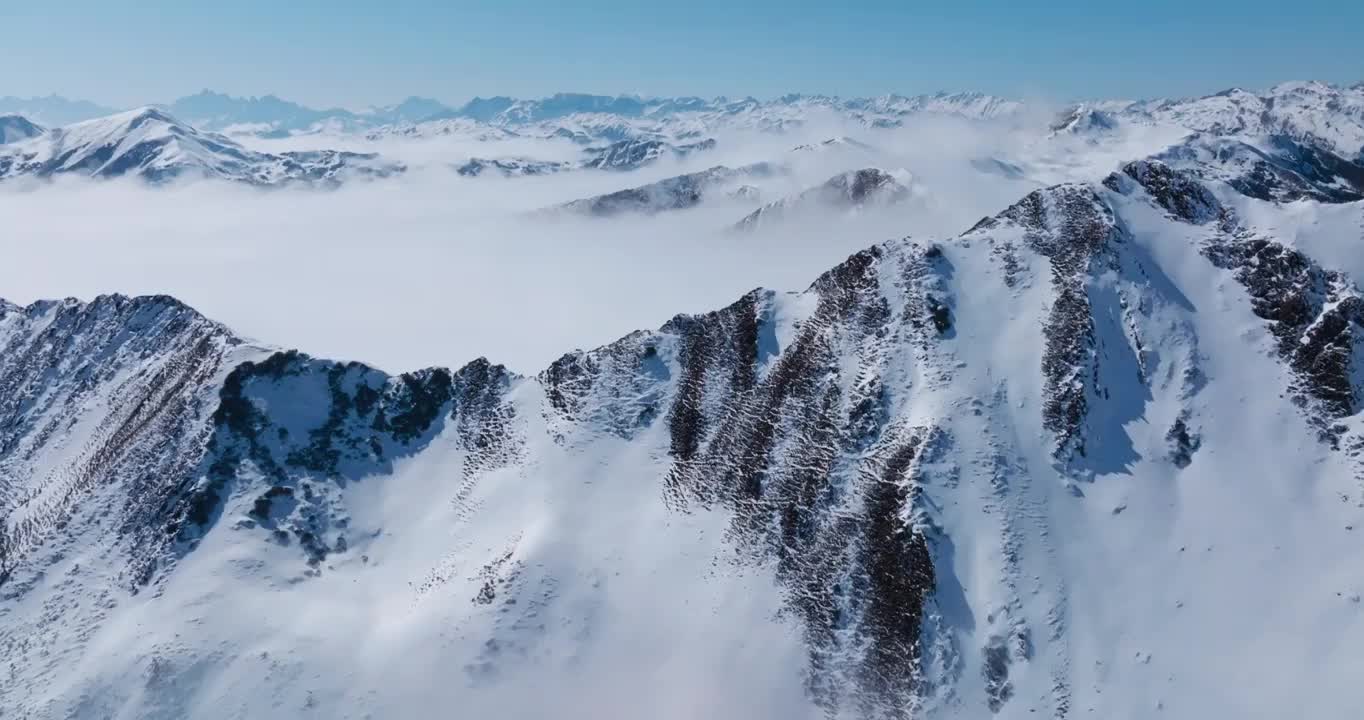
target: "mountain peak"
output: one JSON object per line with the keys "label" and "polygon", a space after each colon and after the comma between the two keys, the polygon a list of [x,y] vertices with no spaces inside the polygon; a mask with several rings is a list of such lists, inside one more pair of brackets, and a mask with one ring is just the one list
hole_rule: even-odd
{"label": "mountain peak", "polygon": [[46,130],[19,114],[0,114],[0,145],[21,141],[43,134]]}

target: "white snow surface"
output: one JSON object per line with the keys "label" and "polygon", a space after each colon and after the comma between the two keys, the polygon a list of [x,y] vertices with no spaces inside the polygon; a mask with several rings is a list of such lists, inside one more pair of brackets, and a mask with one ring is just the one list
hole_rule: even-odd
{"label": "white snow surface", "polygon": [[[0,391],[0,521],[42,528],[20,572],[0,589],[0,716],[21,718],[470,717],[523,718],[1076,718],[1353,717],[1364,667],[1364,427],[1357,413],[1330,417],[1334,447],[1247,284],[1208,256],[1215,244],[1263,238],[1335,272],[1344,297],[1364,281],[1364,202],[1269,202],[1240,195],[1218,174],[1205,179],[1218,208],[1187,223],[1130,179],[1101,183],[1125,162],[1161,152],[1196,131],[1255,143],[1271,133],[1313,138],[1350,160],[1364,148],[1364,89],[1297,83],[1188,100],[1093,103],[1115,126],[1018,127],[1022,107],[982,95],[887,98],[847,105],[817,97],[625,118],[594,112],[538,121],[539,106],[523,101],[490,123],[444,119],[375,132],[243,140],[242,152],[266,154],[321,143],[391,156],[418,169],[403,179],[319,193],[71,184],[0,193],[1,236]],[[831,504],[855,520],[880,481],[911,493],[897,526],[925,538],[934,569],[918,635],[914,697],[893,711],[861,705],[864,609],[849,603],[819,669],[811,664],[812,633],[770,548],[751,553],[727,503],[681,503],[669,492],[680,462],[672,420],[694,368],[685,322],[650,331],[672,315],[718,308],[751,297],[756,345],[752,395],[732,386],[724,348],[714,347],[695,406],[710,426],[742,436],[769,421],[754,409],[794,366],[830,400],[821,417],[846,434],[862,396],[875,398],[877,432],[862,444],[840,444],[826,473]],[[187,488],[209,484],[219,410],[233,369],[290,347],[399,370],[487,357],[510,364],[492,425],[452,410],[414,443],[382,437],[331,472],[289,467],[289,482],[316,494],[264,522],[252,512],[276,479],[260,457],[240,458],[215,517],[136,580],[145,552],[122,523],[172,459],[185,458]],[[623,177],[589,170],[539,178],[457,177],[440,166],[476,156],[570,159],[578,149],[553,129],[644,137],[718,136],[718,157],[667,159]],[[531,211],[701,170],[716,163],[780,162],[785,172],[746,182],[751,191],[644,218],[543,220]],[[741,239],[722,232],[749,211],[870,163],[899,169],[914,202],[762,229]],[[49,160],[70,149],[162,143],[156,162],[223,170],[213,134],[183,131],[147,109],[70,126],[12,144]],[[326,426],[335,389],[322,361],[303,359],[302,370],[249,380],[249,407],[270,421],[261,446],[274,458]],[[769,453],[757,460],[772,481],[808,470],[799,388],[777,406]],[[1072,273],[1058,259],[1088,238],[1066,223],[1077,211],[1104,226],[1101,248]],[[37,298],[111,291],[172,292],[230,330],[169,299],[34,302]],[[402,389],[408,381],[356,364],[337,374],[337,387]],[[285,522],[318,524],[332,552],[310,566],[299,536],[279,541]],[[1084,399],[1073,437],[1045,420],[1057,395]],[[909,466],[887,479],[883,451],[909,436],[921,443]],[[865,264],[864,282],[822,291],[816,275]],[[1058,311],[1081,297],[1090,330],[1054,330]],[[584,375],[545,371],[566,350],[603,345],[576,357]],[[1053,375],[1044,360],[1071,337],[1079,358]],[[1197,440],[1184,460],[1171,447],[1176,426]],[[856,311],[829,319],[828,298],[856,298]],[[821,678],[838,688],[831,707],[811,690]],[[950,323],[934,330],[925,304],[940,304]],[[811,345],[828,352],[828,365],[799,362]],[[973,226],[1028,195],[1015,214]],[[1364,359],[1358,338],[1342,353]],[[1364,395],[1358,361],[1351,391]]]}

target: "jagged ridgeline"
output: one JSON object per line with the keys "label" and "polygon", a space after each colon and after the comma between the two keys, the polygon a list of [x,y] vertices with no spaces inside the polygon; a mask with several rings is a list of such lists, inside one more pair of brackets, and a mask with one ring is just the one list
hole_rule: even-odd
{"label": "jagged ridgeline", "polygon": [[[256,347],[169,297],[116,297],[0,306],[0,638],[14,664],[0,690],[36,715],[72,713],[89,693],[114,693],[100,675],[70,670],[105,652],[114,664],[155,663],[156,683],[108,701],[121,708],[255,707],[202,677],[229,672],[273,688],[271,670],[247,664],[248,646],[195,647],[227,608],[142,631],[126,658],[97,640],[129,612],[215,603],[186,586],[228,572],[236,593],[262,593],[282,615],[311,588],[366,583],[389,607],[438,602],[460,638],[430,643],[452,687],[467,693],[527,666],[582,673],[605,611],[649,617],[652,602],[611,603],[623,575],[690,572],[659,547],[688,542],[708,567],[680,583],[725,588],[756,576],[777,590],[772,616],[799,636],[805,700],[821,715],[879,718],[1000,713],[1068,717],[1124,705],[1146,685],[1112,663],[1131,662],[1130,641],[1103,628],[1133,626],[1157,653],[1213,632],[1219,597],[1274,597],[1257,572],[1232,569],[1187,591],[1206,601],[1172,618],[1132,610],[1133,589],[1158,565],[1170,589],[1210,572],[1185,549],[1197,537],[1208,550],[1273,509],[1251,504],[1222,507],[1222,478],[1237,477],[1243,496],[1273,492],[1295,468],[1340,502],[1301,521],[1321,529],[1358,507],[1361,302],[1351,281],[1282,241],[1251,232],[1202,180],[1157,161],[1137,161],[1100,183],[1041,189],[954,240],[897,239],[855,254],[797,294],[757,290],[715,313],[681,317],[595,350],[569,353],[532,378],[484,361],[393,376],[373,368]],[[1209,667],[1137,650],[1186,713],[1203,706],[1197,694],[1178,694],[1175,677],[1215,686]],[[628,498],[619,507],[526,520],[526,508],[571,496]],[[1273,473],[1248,474],[1234,450],[1247,432],[1257,445],[1289,437]],[[1242,541],[1257,549],[1336,541],[1307,535],[1290,519]],[[396,522],[379,507],[416,494],[435,522]],[[1227,409],[1253,384],[1275,419]],[[380,676],[358,673],[347,683],[374,697],[387,692]],[[643,536],[627,532],[632,516],[671,518]],[[1249,654],[1246,637],[1215,635],[1222,652]],[[371,580],[399,560],[409,583]],[[1159,528],[1165,539],[1124,523],[1134,515]],[[1342,693],[1333,674],[1317,681],[1324,696]],[[293,631],[264,619],[273,642]],[[1298,565],[1283,572],[1298,581],[1317,571]],[[1154,629],[1168,623],[1183,629],[1169,640]]]}

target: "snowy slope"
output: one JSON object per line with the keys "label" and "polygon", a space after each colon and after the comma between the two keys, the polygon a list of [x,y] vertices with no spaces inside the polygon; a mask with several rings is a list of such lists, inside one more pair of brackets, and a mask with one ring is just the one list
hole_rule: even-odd
{"label": "snowy slope", "polygon": [[479,158],[472,158],[456,167],[456,173],[468,177],[477,177],[486,173],[499,175],[505,177],[521,177],[545,175],[574,169],[581,167],[576,163],[561,161],[547,161],[518,157],[506,157],[493,159]]}
{"label": "snowy slope", "polygon": [[1157,155],[1165,162],[1191,171],[1203,177],[1231,184],[1241,193],[1263,200],[1289,201],[1309,198],[1329,203],[1348,202],[1364,199],[1364,158],[1351,161],[1311,140],[1297,140],[1287,135],[1243,139],[1196,134]]}
{"label": "snowy slope", "polygon": [[700,141],[677,145],[657,140],[622,140],[603,147],[589,148],[585,151],[592,157],[583,163],[584,168],[617,171],[631,171],[651,164],[662,158],[681,159],[693,154],[714,149],[716,145],[714,138]]}
{"label": "snowy slope", "polygon": [[1318,82],[1294,82],[1281,84],[1261,93],[1252,93],[1237,89],[1194,100],[1142,103],[1132,106],[1126,112],[1145,115],[1154,121],[1175,124],[1195,130],[1220,134],[1265,135],[1285,134],[1296,139],[1314,139],[1348,159],[1358,159],[1364,151],[1364,87],[1341,88]]}
{"label": "snowy slope", "polygon": [[458,139],[485,142],[492,142],[517,137],[516,133],[473,120],[462,118],[444,118],[413,123],[411,122],[384,125],[366,134],[369,140],[380,140],[393,137],[430,139],[440,137],[450,137]]}
{"label": "snowy slope", "polygon": [[20,115],[0,115],[0,145],[26,140],[42,134],[44,129]]}
{"label": "snowy slope", "polygon": [[403,167],[382,161],[376,155],[326,150],[272,154],[249,150],[223,136],[199,131],[154,108],[148,107],[61,127],[0,148],[0,180],[24,177],[48,178],[59,174],[103,178],[134,176],[153,183],[189,176],[225,179],[259,185],[277,185],[291,182],[338,183],[348,177],[384,177],[401,171]]}
{"label": "snowy slope", "polygon": [[838,174],[818,186],[764,205],[746,216],[735,225],[736,229],[750,231],[769,225],[828,216],[858,211],[866,207],[889,206],[910,198],[912,177],[906,170],[887,171],[876,168],[863,169]]}
{"label": "snowy slope", "polygon": [[897,239],[855,254],[798,293],[755,290],[719,311],[676,319],[595,350],[571,352],[530,378],[485,361],[394,376],[366,366],[253,347],[169,297],[0,305],[0,518],[0,643],[11,660],[0,693],[14,717],[414,717],[460,710],[476,717],[533,717],[1349,717],[1357,705],[1364,623],[1361,553],[1364,313],[1348,239],[1310,228],[1345,205],[1267,203],[1157,161],[1134,162],[1100,182],[1042,188],[952,240]]}
{"label": "snowy slope", "polygon": [[570,170],[602,170],[616,172],[626,172],[641,169],[664,159],[680,160],[694,154],[714,149],[716,141],[712,139],[676,145],[658,139],[640,140],[627,139],[601,146],[584,148],[583,153],[584,158],[576,161],[549,161],[523,157],[480,158],[475,157],[457,167],[457,173],[474,178],[491,169],[503,177],[520,177],[550,174]]}
{"label": "snowy slope", "polygon": [[1074,133],[1108,132],[1121,125],[1155,125],[1181,128],[1210,136],[1232,136],[1253,141],[1265,138],[1282,137],[1302,144],[1315,146],[1353,162],[1364,160],[1364,84],[1342,87],[1316,82],[1289,82],[1258,92],[1235,88],[1204,97],[1148,100],[1135,102],[1107,101],[1081,104],[1067,110],[1054,124],[1053,130]]}
{"label": "snowy slope", "polygon": [[700,171],[676,176],[639,186],[592,197],[575,200],[546,210],[551,213],[564,212],[599,217],[609,217],[624,214],[637,214],[650,215],[696,207],[709,197],[724,196],[735,198],[748,198],[752,189],[744,181],[779,174],[784,171],[781,166],[770,163],[756,163],[736,168],[717,166]]}

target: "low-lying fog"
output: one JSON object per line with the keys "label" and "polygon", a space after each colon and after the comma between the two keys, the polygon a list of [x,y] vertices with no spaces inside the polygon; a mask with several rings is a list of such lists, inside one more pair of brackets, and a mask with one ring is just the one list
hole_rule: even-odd
{"label": "low-lying fog", "polygon": [[[1044,183],[1098,179],[1121,159],[1152,151],[1150,138],[1115,141],[1101,152],[1087,147],[1084,166],[1051,159],[1068,156],[1040,130],[1022,131],[945,119],[927,119],[896,130],[855,130],[830,123],[780,135],[735,133],[719,136],[717,149],[632,172],[575,171],[531,178],[460,177],[450,167],[471,157],[522,156],[566,160],[578,151],[567,141],[368,140],[358,137],[318,136],[246,143],[267,150],[322,146],[376,151],[409,164],[411,171],[399,179],[351,183],[332,191],[293,189],[263,191],[208,180],[154,188],[133,180],[60,182],[35,188],[0,187],[0,297],[23,304],[36,299],[109,293],[172,294],[255,341],[324,356],[365,361],[394,372],[432,365],[456,366],[481,355],[523,373],[535,373],[567,350],[597,346],[638,328],[657,327],[675,314],[701,312],[725,305],[756,286],[797,291],[852,252],[893,236],[952,236]],[[760,201],[716,200],[688,210],[614,219],[529,216],[531,210],[723,164],[733,167],[758,160],[788,163],[790,174],[759,181]],[[913,193],[909,201],[855,215],[839,212],[741,234],[726,230],[759,205],[819,184],[838,172],[864,167],[909,171]],[[793,146],[847,135],[871,146],[792,152]]]}

